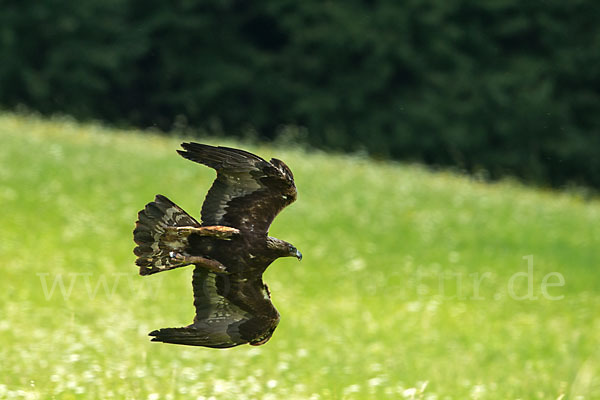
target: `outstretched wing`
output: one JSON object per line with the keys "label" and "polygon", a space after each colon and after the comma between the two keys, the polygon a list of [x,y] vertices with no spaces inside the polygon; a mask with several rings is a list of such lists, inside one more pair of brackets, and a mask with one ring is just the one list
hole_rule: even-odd
{"label": "outstretched wing", "polygon": [[179,154],[185,158],[213,168],[217,171],[217,177],[207,194],[202,207],[202,225],[221,225],[234,227],[246,232],[251,232],[259,234],[266,234],[273,220],[280,211],[296,199],[297,193],[292,172],[283,161],[272,159],[269,163],[260,157],[245,151],[221,146],[217,147],[195,143],[182,143],[183,150],[178,150]]}
{"label": "outstretched wing", "polygon": [[194,321],[194,326],[199,327],[206,326],[217,327],[225,332],[235,343],[253,343],[264,333],[269,331],[269,328],[278,323],[279,315],[269,298],[268,293],[261,280],[255,283],[249,283],[245,280],[238,280],[232,275],[216,274],[198,267],[194,271],[193,277],[194,305],[196,309],[196,315]]}
{"label": "outstretched wing", "polygon": [[258,287],[244,287],[247,283],[227,275],[216,274],[200,267],[196,267],[193,274],[194,305],[196,309],[196,315],[193,324],[187,327],[162,329],[152,332],[153,341],[160,341],[170,343],[220,348],[225,348],[247,343],[255,345],[264,344],[271,336],[279,320],[279,314],[268,298],[268,294],[265,290],[265,296],[255,296],[262,289]]}

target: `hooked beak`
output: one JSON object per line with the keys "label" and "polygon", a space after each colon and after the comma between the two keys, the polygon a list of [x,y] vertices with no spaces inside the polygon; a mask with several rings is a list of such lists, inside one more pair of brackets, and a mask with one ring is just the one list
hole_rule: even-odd
{"label": "hooked beak", "polygon": [[296,254],[295,255],[300,262],[302,259],[302,255],[300,251],[296,250]]}

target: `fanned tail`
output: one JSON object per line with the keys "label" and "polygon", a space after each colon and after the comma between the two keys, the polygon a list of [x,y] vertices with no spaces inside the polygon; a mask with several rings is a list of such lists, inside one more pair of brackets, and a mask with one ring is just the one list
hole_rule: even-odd
{"label": "fanned tail", "polygon": [[187,265],[179,261],[171,255],[184,249],[187,244],[187,237],[183,236],[173,235],[169,228],[186,226],[199,227],[200,225],[197,221],[179,207],[164,196],[158,194],[154,201],[149,203],[138,214],[138,219],[134,233],[134,242],[139,245],[134,249],[134,254],[138,257],[136,263],[140,268],[140,275],[147,275]]}

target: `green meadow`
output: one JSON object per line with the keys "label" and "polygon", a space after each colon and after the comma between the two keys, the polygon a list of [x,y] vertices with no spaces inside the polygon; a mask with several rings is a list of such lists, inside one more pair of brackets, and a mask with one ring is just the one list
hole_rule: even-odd
{"label": "green meadow", "polygon": [[281,213],[269,233],[294,244],[304,255],[303,261],[279,259],[264,274],[282,319],[272,339],[262,347],[245,346],[224,350],[150,343],[147,333],[157,328],[183,326],[193,321],[191,267],[146,277],[138,276],[134,262],[132,232],[138,211],[158,193],[165,195],[196,217],[215,172],[178,156],[175,151],[184,137],[136,131],[122,131],[74,121],[0,114],[0,249],[2,278],[0,288],[0,399],[443,399],[600,399],[600,201],[569,192],[527,187],[512,181],[489,184],[451,172],[433,172],[423,167],[325,153],[290,145],[243,144],[211,138],[193,140],[243,147],[264,157],[282,158],[293,170],[299,192],[298,201]]}

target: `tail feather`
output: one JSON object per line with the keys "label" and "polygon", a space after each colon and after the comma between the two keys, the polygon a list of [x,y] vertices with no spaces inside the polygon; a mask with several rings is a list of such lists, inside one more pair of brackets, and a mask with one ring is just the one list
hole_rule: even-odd
{"label": "tail feather", "polygon": [[197,227],[201,226],[197,221],[175,204],[162,195],[157,195],[154,201],[146,205],[144,209],[139,212],[134,233],[134,241],[138,245],[134,250],[134,254],[138,257],[136,263],[140,268],[140,275],[147,275],[179,267],[184,265],[172,258],[170,253],[183,250],[187,245],[187,238],[169,235],[169,227],[190,226]]}

